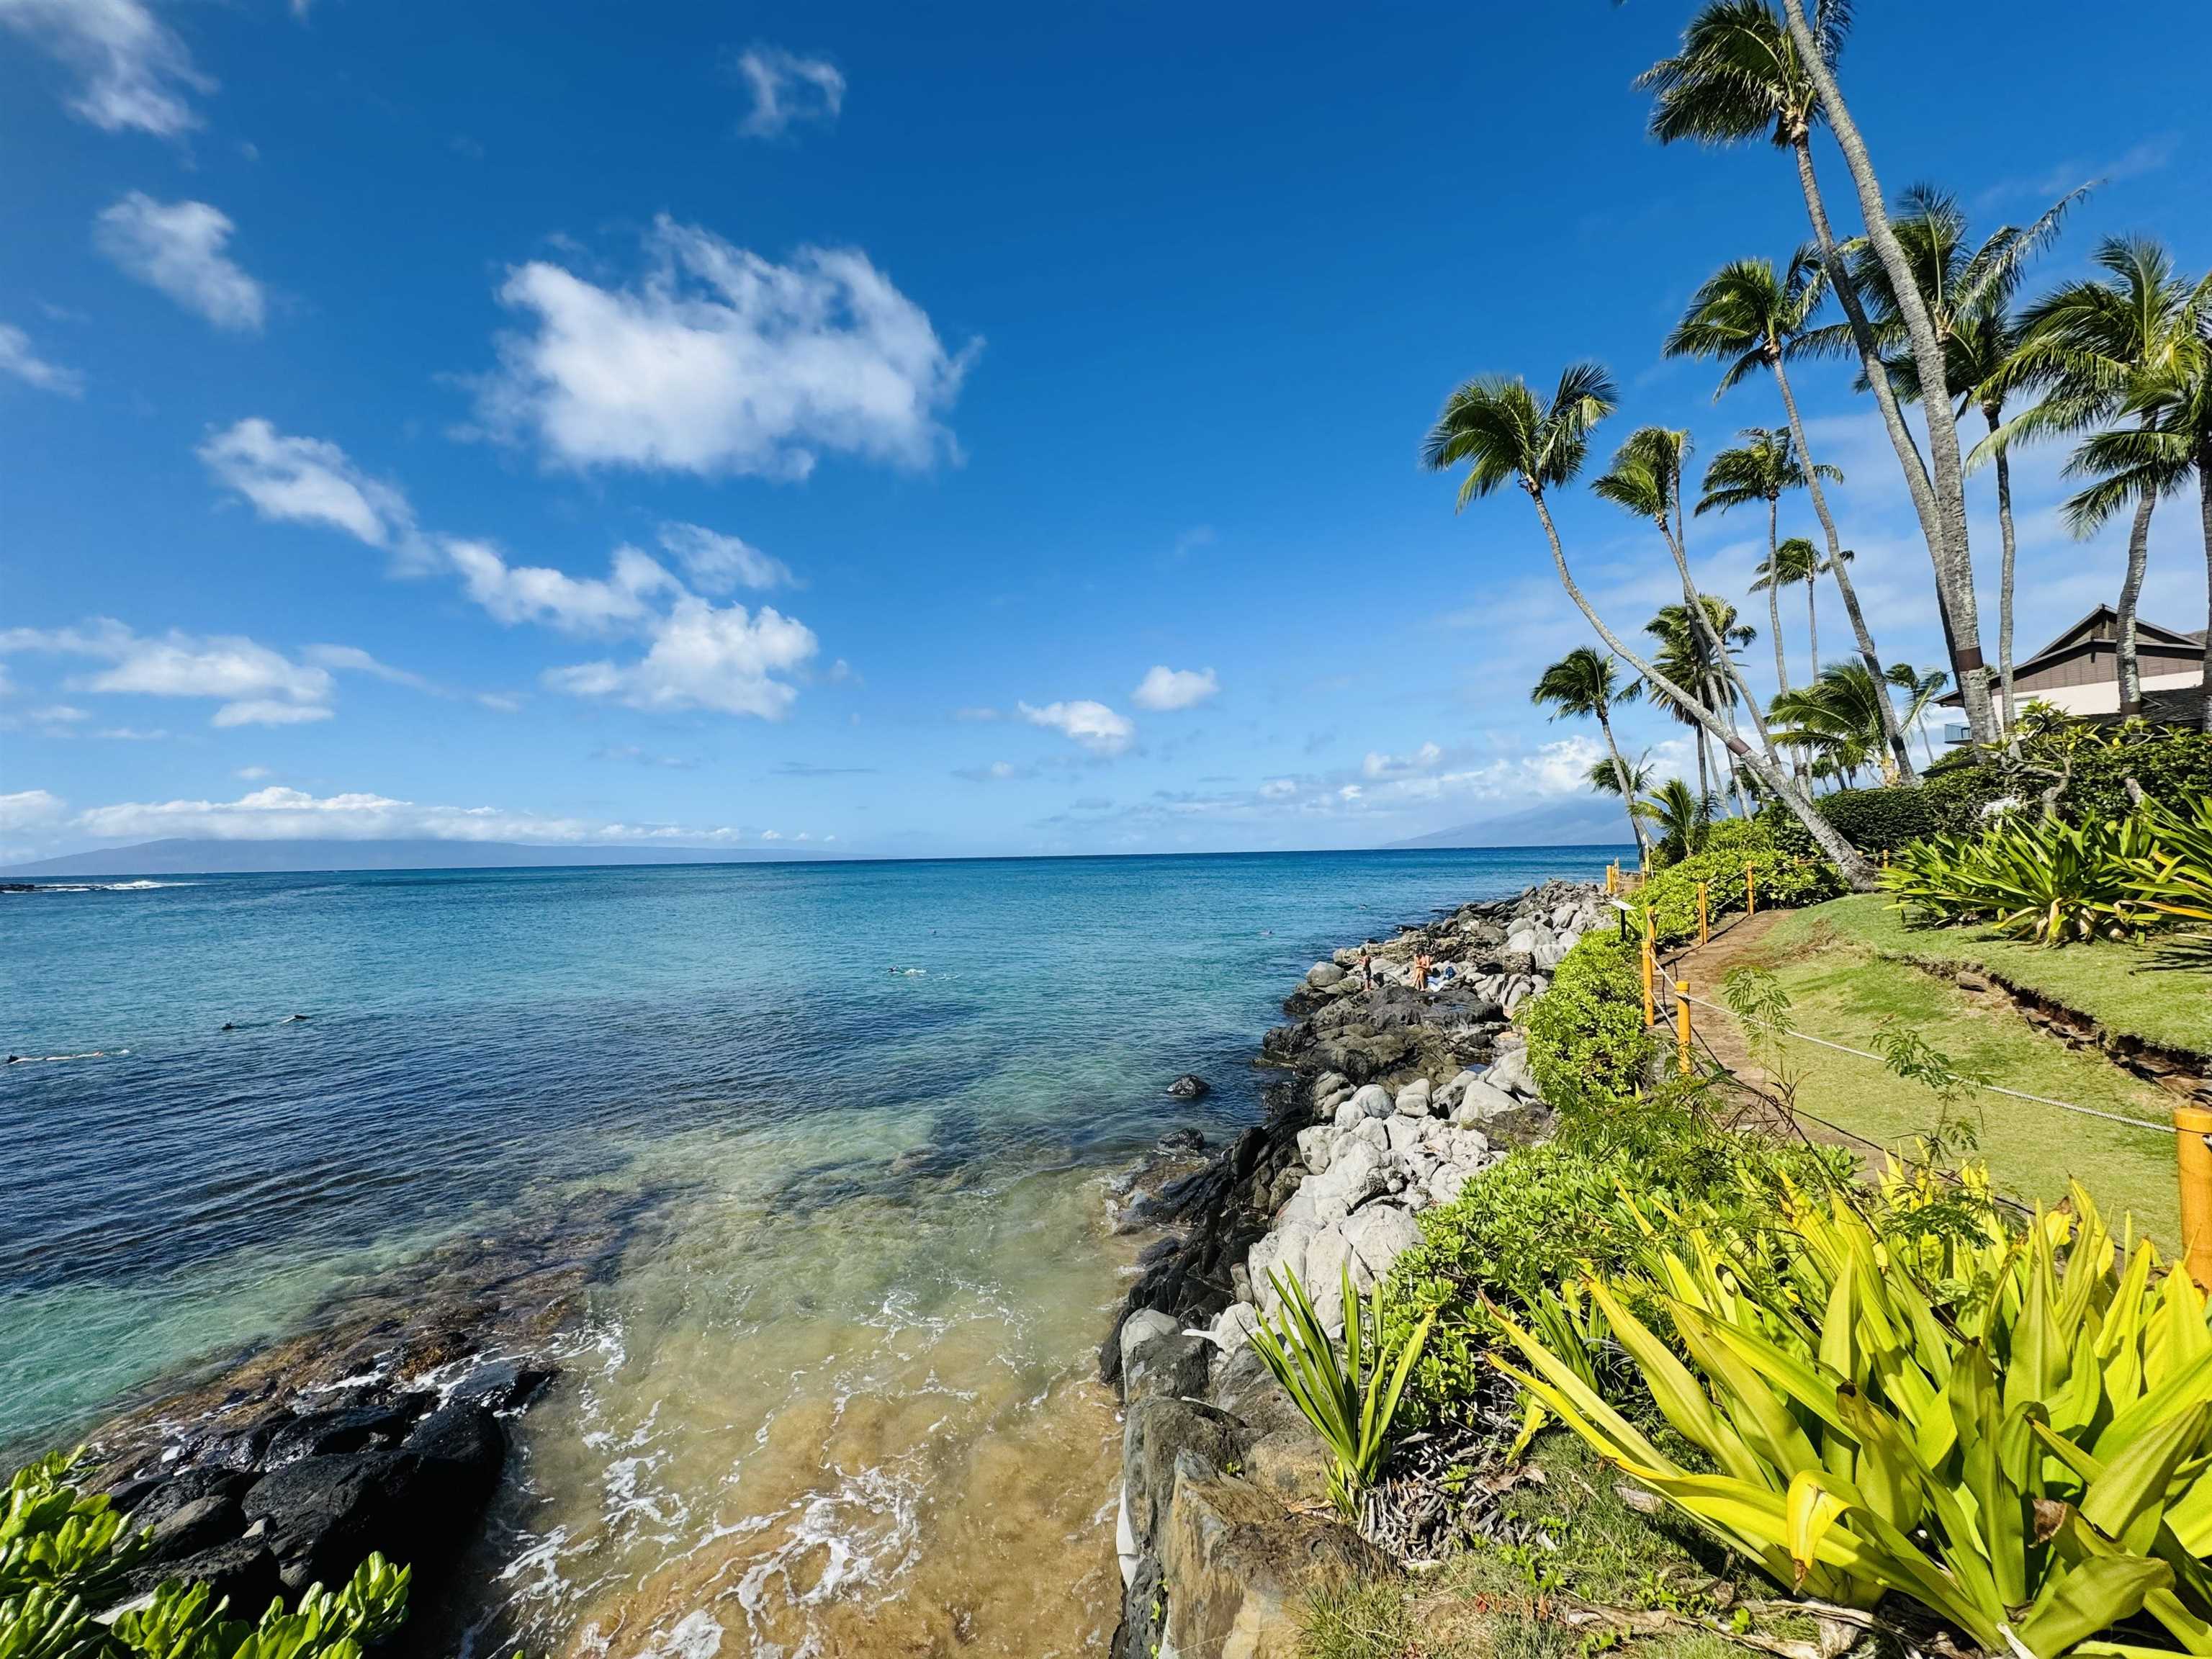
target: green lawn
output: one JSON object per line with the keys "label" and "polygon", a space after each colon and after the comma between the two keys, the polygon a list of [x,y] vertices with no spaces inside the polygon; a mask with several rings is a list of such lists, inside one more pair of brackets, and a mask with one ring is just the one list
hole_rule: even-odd
{"label": "green lawn", "polygon": [[1979,966],[2010,986],[2033,992],[2098,1020],[2107,1030],[2192,1054],[2212,1057],[2212,971],[2159,966],[2160,946],[2102,943],[2045,949],[1996,935],[1983,928],[1908,928],[1887,895],[1859,895],[1801,910],[1778,926],[1774,939],[1802,944],[1821,928],[1884,955],[1929,964]]}
{"label": "green lawn", "polygon": [[[1916,961],[1978,963],[2011,977],[2020,954],[2047,975],[2036,988],[2063,999],[2059,985],[2089,988],[2101,1018],[2117,1005],[2128,1008],[2128,1030],[2150,1025],[2166,1035],[2212,1024],[2203,1012],[2160,1009],[2160,1002],[2204,999],[2205,975],[2142,973],[2140,953],[2099,945],[2047,953],[1969,935],[1907,933],[1880,897],[1854,897],[1803,910],[1780,921],[1754,951],[1792,1000],[1791,1020],[1797,1030],[1867,1050],[1883,1028],[1912,1030],[1960,1071],[2016,1090],[2153,1122],[2169,1121],[2175,1098],[2093,1053],[2071,1048],[1993,997],[1976,997],[1912,964]],[[2081,1179],[2118,1226],[2123,1212],[2169,1248],[2179,1234],[2175,1152],[2172,1137],[1973,1090],[1948,1112],[1974,1125],[1983,1156],[2000,1186],[2027,1201],[2059,1200],[2069,1177]],[[1911,1139],[1947,1115],[1944,1103],[1925,1086],[1899,1078],[1881,1063],[1792,1042],[1788,1053],[1802,1071],[1797,1102],[1805,1111],[1883,1146]],[[2135,979],[2154,981],[2146,994]],[[2052,969],[2051,958],[2075,958]]]}

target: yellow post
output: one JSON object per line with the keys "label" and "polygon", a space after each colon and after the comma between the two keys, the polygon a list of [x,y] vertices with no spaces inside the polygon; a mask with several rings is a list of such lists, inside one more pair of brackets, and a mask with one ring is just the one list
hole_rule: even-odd
{"label": "yellow post", "polygon": [[1651,919],[1648,908],[1644,915],[1642,948],[1642,970],[1644,1025],[1648,1030],[1656,1024],[1654,981],[1655,975],[1655,949]]}
{"label": "yellow post", "polygon": [[1889,867],[1890,860],[1890,849],[1885,848],[1881,850],[1881,866],[1885,871]]}
{"label": "yellow post", "polygon": [[1755,915],[1755,879],[1753,865],[1748,860],[1746,866],[1746,916]]}
{"label": "yellow post", "polygon": [[1708,892],[1708,884],[1701,881],[1698,884],[1700,945],[1710,944]]}
{"label": "yellow post", "polygon": [[1616,893],[1619,872],[1618,860],[1609,863],[1606,873],[1606,892],[1609,898]]}
{"label": "yellow post", "polygon": [[1678,978],[1674,982],[1676,999],[1676,1030],[1679,1069],[1681,1075],[1689,1076],[1692,1067],[1691,1048],[1692,1019],[1686,979]]}
{"label": "yellow post", "polygon": [[2184,1259],[2190,1275],[2200,1287],[2212,1287],[2212,1111],[2196,1107],[2179,1107],[2174,1111],[2179,1181],[2180,1224]]}

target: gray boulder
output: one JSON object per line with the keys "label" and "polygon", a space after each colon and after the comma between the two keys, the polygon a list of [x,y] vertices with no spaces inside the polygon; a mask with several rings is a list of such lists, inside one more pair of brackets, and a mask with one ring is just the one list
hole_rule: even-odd
{"label": "gray boulder", "polygon": [[1352,1097],[1350,1103],[1358,1108],[1364,1115],[1379,1119],[1389,1116],[1395,1110],[1395,1102],[1390,1091],[1381,1085],[1370,1083],[1361,1086]]}
{"label": "gray boulder", "polygon": [[1331,961],[1314,963],[1305,976],[1307,985],[1315,989],[1327,989],[1339,985],[1346,976],[1344,969]]}

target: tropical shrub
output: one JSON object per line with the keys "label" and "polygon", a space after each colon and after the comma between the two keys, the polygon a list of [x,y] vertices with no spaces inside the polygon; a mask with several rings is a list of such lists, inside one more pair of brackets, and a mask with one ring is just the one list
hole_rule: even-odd
{"label": "tropical shrub", "polygon": [[2146,845],[2120,856],[2125,880],[2133,896],[2158,914],[2189,921],[2212,922],[2212,794],[2197,797],[2185,817],[2148,803],[2142,815]]}
{"label": "tropical shrub", "polygon": [[1586,1271],[1610,1275],[1628,1270],[1646,1250],[1647,1207],[1702,1217],[1707,1225],[1726,1231],[1763,1229],[1790,1190],[1826,1190],[1851,1178],[1851,1160],[1838,1149],[1773,1142],[1717,1128],[1703,1112],[1698,1085],[1669,1081],[1638,1098],[1623,1097],[1610,1114],[1593,1110],[1565,1117],[1553,1140],[1515,1151],[1472,1179],[1455,1200],[1420,1216],[1421,1240],[1395,1266],[1390,1313],[1394,1337],[1432,1316],[1435,1320],[1414,1375],[1413,1399],[1424,1421],[1460,1415],[1485,1392],[1485,1353],[1502,1340],[1493,1306],[1531,1316],[1553,1288]]}
{"label": "tropical shrub", "polygon": [[1559,1109],[1571,1110],[1587,1105],[1601,1110],[1636,1093],[1656,1048],[1644,1023],[1638,950],[1617,938],[1595,930],[1584,935],[1559,963],[1546,992],[1524,1006],[1520,1020],[1528,1038],[1528,1061],[1544,1100]]}
{"label": "tropical shrub", "polygon": [[1833,868],[1814,858],[1802,860],[1782,852],[1762,821],[1735,819],[1714,826],[1702,850],[1649,879],[1637,893],[1635,903],[1650,913],[1656,939],[1662,946],[1696,938],[1698,931],[1698,886],[1705,886],[1708,917],[1714,921],[1747,908],[1746,873],[1749,868],[1759,907],[1791,908],[1835,897],[1843,889]]}
{"label": "tropical shrub", "polygon": [[[1712,1462],[1712,1474],[1686,1471],[1599,1394],[1581,1369],[1515,1321],[1504,1325],[1522,1362],[1496,1361],[1604,1456],[1788,1588],[1828,1603],[1868,1610],[1891,1594],[1916,1601],[1984,1651],[2051,1659],[2071,1651],[2112,1659],[2159,1652],[2141,1637],[2159,1627],[2187,1653],[2212,1652],[2212,1336],[2203,1297],[2184,1273],[2164,1275],[2148,1241],[2116,1262],[2113,1242],[2084,1191],[2075,1188],[2072,1215],[2040,1216],[2022,1240],[1992,1224],[1948,1289],[1932,1285],[1844,1199],[1793,1206],[1785,1227],[1753,1243],[1695,1226],[1656,1236],[1644,1267],[1687,1363],[1602,1279],[1587,1289],[1669,1425]],[[1780,1252],[1780,1290],[1759,1270]]]}
{"label": "tropical shrub", "polygon": [[2050,947],[2096,938],[2126,938],[2148,920],[2148,908],[2136,895],[2137,866],[2152,853],[2148,817],[2071,826],[2052,817],[2008,815],[1978,836],[1936,837],[1901,851],[1886,878],[1907,919],[1939,925],[1986,921],[1999,930]]}
{"label": "tropical shrub", "polygon": [[1328,1334],[1297,1277],[1279,1269],[1272,1279],[1281,1301],[1280,1328],[1264,1318],[1249,1339],[1255,1350],[1327,1445],[1334,1460],[1329,1480],[1331,1496],[1346,1520],[1358,1520],[1360,1496],[1379,1474],[1390,1450],[1399,1406],[1431,1327],[1432,1314],[1401,1335],[1389,1333],[1384,1286],[1377,1283],[1365,1305],[1356,1292],[1348,1262],[1342,1270],[1342,1303],[1346,1317],[1342,1353]]}
{"label": "tropical shrub", "polygon": [[9,1485],[0,1516],[0,1655],[9,1659],[356,1659],[397,1630],[405,1615],[410,1571],[372,1554],[338,1592],[311,1585],[291,1611],[277,1598],[255,1621],[228,1619],[228,1601],[216,1599],[209,1585],[164,1581],[147,1603],[106,1621],[101,1615],[122,1595],[125,1575],[146,1548],[147,1534],[132,1531],[106,1496],[84,1495],[71,1481],[76,1458],[57,1453],[18,1472]]}

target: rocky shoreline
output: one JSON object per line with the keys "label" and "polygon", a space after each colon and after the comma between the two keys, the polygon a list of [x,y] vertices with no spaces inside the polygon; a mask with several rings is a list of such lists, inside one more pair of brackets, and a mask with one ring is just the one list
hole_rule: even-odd
{"label": "rocky shoreline", "polygon": [[505,1469],[512,1422],[541,1397],[560,1371],[561,1339],[581,1313],[584,1297],[641,1226],[642,1199],[607,1194],[581,1199],[542,1217],[514,1222],[495,1237],[463,1239],[356,1288],[312,1319],[303,1334],[249,1350],[185,1387],[160,1387],[88,1436],[88,1483],[151,1532],[150,1547],[126,1580],[134,1597],[170,1577],[207,1582],[235,1608],[255,1611],[313,1583],[341,1583],[371,1551],[415,1565],[419,1606],[471,1539]]}
{"label": "rocky shoreline", "polygon": [[[1126,1595],[1113,1659],[1198,1659],[1295,1653],[1298,1601],[1316,1572],[1381,1568],[1382,1553],[1327,1511],[1326,1453],[1246,1340],[1278,1304],[1273,1273],[1296,1274],[1333,1334],[1344,1328],[1343,1272],[1364,1292],[1419,1238],[1418,1214],[1450,1200],[1510,1146],[1543,1139],[1551,1125],[1510,1019],[1580,937],[1607,915],[1601,888],[1554,880],[1504,901],[1478,902],[1316,963],[1283,1006],[1287,1022],[1267,1034],[1259,1060],[1288,1073],[1267,1091],[1267,1116],[1215,1156],[1202,1158],[1187,1133],[1171,1136],[1118,1196],[1117,1226],[1158,1231],[1100,1352],[1100,1374],[1124,1401],[1124,1455],[1116,1538]],[[1429,985],[1417,983],[1417,962],[1432,964]]]}

